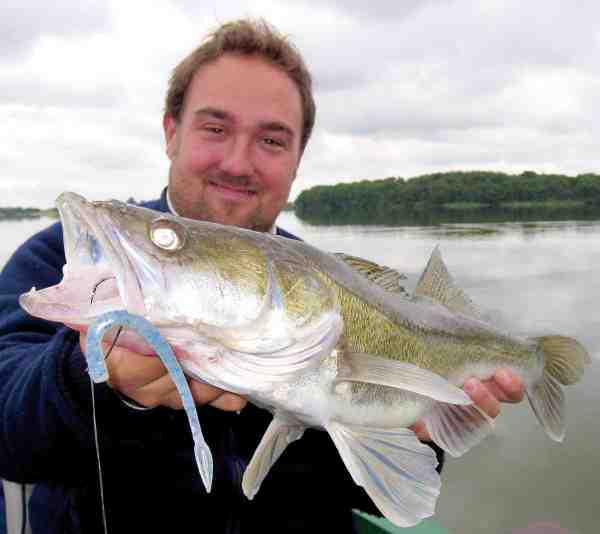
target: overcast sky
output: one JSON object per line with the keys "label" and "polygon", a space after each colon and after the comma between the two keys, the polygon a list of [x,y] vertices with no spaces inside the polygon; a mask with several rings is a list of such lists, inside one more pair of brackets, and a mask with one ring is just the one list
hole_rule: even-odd
{"label": "overcast sky", "polygon": [[345,0],[255,0],[251,2],[192,0],[58,0],[51,5],[41,0],[10,0],[0,3],[0,205],[50,206],[61,191],[72,190],[93,198],[154,199],[166,182],[168,160],[164,154],[161,121],[166,83],[172,68],[218,23],[244,16],[264,17],[289,36],[302,51],[314,75],[317,105],[317,123],[291,195],[314,185],[392,176],[410,177],[434,171],[488,169],[516,172],[531,170],[567,173],[600,172],[600,3],[596,0],[470,0]]}

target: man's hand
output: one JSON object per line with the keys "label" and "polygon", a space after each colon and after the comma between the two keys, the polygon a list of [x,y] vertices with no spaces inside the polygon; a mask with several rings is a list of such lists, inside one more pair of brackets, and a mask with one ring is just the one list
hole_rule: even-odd
{"label": "man's hand", "polygon": [[[520,402],[524,396],[524,387],[522,381],[510,369],[502,368],[496,371],[493,378],[483,381],[473,378],[468,379],[464,385],[464,390],[471,398],[476,405],[492,418],[496,418],[499,414],[501,410],[500,402],[513,403]],[[422,421],[417,421],[412,428],[421,441],[428,441],[431,439]]]}
{"label": "man's hand", "polygon": [[[159,358],[140,354],[121,347],[115,346],[106,360],[109,374],[109,385],[123,395],[146,407],[166,406],[175,409],[183,409],[182,402],[175,385],[168,372]],[[237,395],[192,379],[188,379],[192,395],[197,405],[209,404],[216,408],[227,411],[240,411],[247,403],[247,399]],[[80,332],[80,345],[83,352],[86,338],[85,333]],[[103,343],[103,353],[107,353],[110,347],[110,343]]]}

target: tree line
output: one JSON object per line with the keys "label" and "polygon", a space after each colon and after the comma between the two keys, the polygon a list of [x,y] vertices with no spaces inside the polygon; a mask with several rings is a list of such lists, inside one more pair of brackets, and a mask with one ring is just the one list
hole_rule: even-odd
{"label": "tree line", "polygon": [[600,206],[600,175],[591,173],[570,176],[555,174],[540,174],[533,171],[526,171],[517,175],[487,171],[457,171],[430,174],[408,179],[394,177],[378,180],[364,180],[352,183],[341,183],[331,186],[317,186],[301,192],[294,203],[295,213],[301,217],[339,215],[345,213],[381,216],[407,212],[470,206],[495,208],[518,203],[564,203],[568,201]]}
{"label": "tree line", "polygon": [[43,210],[37,208],[23,207],[0,207],[0,220],[9,219],[25,219],[38,218],[43,216],[52,217],[58,217],[58,211],[54,208]]}

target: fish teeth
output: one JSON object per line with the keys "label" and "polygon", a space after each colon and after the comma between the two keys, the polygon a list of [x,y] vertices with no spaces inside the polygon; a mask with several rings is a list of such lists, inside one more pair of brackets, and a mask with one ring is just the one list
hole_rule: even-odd
{"label": "fish teeth", "polygon": [[31,294],[37,293],[36,292],[36,287],[34,286],[32,286],[28,293]]}

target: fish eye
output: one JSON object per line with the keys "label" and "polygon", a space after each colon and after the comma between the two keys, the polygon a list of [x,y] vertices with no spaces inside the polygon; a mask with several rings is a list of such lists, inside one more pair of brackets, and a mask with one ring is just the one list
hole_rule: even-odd
{"label": "fish eye", "polygon": [[166,219],[158,219],[152,222],[150,230],[150,238],[154,245],[164,250],[173,251],[182,248],[184,241],[184,234],[182,229],[175,223]]}

